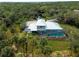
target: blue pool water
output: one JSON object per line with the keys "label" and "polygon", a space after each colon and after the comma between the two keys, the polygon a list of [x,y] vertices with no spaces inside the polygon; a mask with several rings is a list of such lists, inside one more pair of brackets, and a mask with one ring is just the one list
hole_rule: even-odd
{"label": "blue pool water", "polygon": [[41,35],[47,35],[49,37],[64,37],[64,35],[65,35],[63,30],[48,30],[44,31],[39,31],[37,32]]}
{"label": "blue pool water", "polygon": [[45,30],[47,31],[38,32],[42,35],[44,35],[44,34],[48,36],[49,37],[63,37],[64,36],[64,32],[61,30]]}
{"label": "blue pool water", "polygon": [[61,30],[48,30],[47,32],[47,36],[52,37],[63,37],[64,36],[64,32]]}
{"label": "blue pool water", "polygon": [[63,37],[65,35],[62,33],[59,33],[55,34],[48,34],[49,37]]}

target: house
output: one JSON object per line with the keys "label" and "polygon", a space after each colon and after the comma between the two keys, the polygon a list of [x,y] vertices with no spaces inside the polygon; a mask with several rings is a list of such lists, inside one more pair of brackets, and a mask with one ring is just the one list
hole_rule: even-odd
{"label": "house", "polygon": [[57,22],[49,20],[47,21],[44,20],[46,19],[38,18],[37,20],[31,21],[26,22],[26,27],[24,31],[27,32],[37,33],[43,36],[48,36],[50,38],[61,38],[65,37],[65,35],[63,29],[64,28],[61,28],[59,24]]}

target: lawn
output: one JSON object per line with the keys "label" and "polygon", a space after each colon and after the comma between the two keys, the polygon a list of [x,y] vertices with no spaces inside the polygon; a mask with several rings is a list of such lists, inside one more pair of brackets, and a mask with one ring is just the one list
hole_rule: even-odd
{"label": "lawn", "polygon": [[69,46],[70,46],[70,42],[67,40],[48,40],[48,46],[51,46],[54,51],[67,50],[68,50]]}

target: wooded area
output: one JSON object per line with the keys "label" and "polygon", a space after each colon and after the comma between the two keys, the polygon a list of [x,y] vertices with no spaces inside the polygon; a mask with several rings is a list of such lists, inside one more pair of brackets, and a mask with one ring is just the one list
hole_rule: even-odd
{"label": "wooded area", "polygon": [[[3,57],[11,57],[9,56],[16,57],[22,57],[26,56],[25,57],[31,56],[35,57],[33,56],[42,56],[40,57],[47,56],[64,56],[62,55],[67,56],[79,56],[79,2],[48,2],[32,3],[11,3],[5,2],[7,3],[0,3],[0,56]],[[67,37],[63,39],[65,40],[48,40],[46,36],[46,38],[41,38],[40,36],[36,35],[35,36],[29,33],[29,34],[22,31],[25,29],[25,23],[29,20],[35,20],[39,15],[47,20],[50,19],[56,18],[61,26],[62,26],[67,36]],[[56,55],[52,54],[56,51],[60,51],[62,52],[63,50],[67,50],[67,52],[65,53],[60,54],[59,52],[56,52]],[[63,55],[68,53],[69,50],[69,54],[67,55]]]}

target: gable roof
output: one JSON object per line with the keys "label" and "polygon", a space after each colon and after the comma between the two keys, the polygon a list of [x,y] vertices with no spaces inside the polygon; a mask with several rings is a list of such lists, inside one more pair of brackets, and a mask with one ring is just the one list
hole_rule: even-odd
{"label": "gable roof", "polygon": [[39,26],[46,26],[46,23],[44,19],[38,19],[36,25]]}

